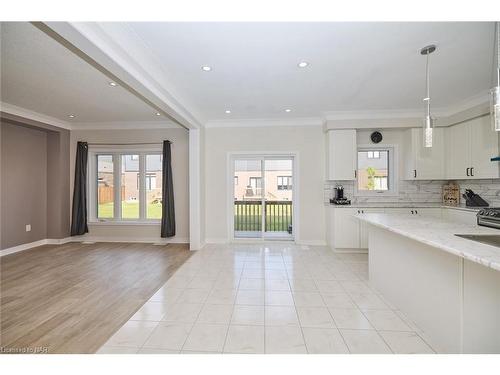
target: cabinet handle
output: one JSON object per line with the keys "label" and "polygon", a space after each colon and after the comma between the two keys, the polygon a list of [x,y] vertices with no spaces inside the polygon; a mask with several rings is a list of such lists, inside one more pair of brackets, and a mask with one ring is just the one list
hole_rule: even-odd
{"label": "cabinet handle", "polygon": [[473,176],[474,176],[473,171],[474,168],[472,166],[470,169],[470,175]]}
{"label": "cabinet handle", "polygon": [[418,212],[419,211],[415,210],[415,214],[418,214]]}
{"label": "cabinet handle", "polygon": [[414,178],[418,177],[417,176],[417,172],[415,168],[414,173]]}
{"label": "cabinet handle", "polygon": [[357,172],[358,171],[354,170],[354,177],[357,178]]}
{"label": "cabinet handle", "polygon": [[471,168],[466,168],[466,175],[469,176],[470,176],[469,173],[469,169]]}
{"label": "cabinet handle", "polygon": [[415,211],[411,210],[411,214],[414,214],[414,212]]}

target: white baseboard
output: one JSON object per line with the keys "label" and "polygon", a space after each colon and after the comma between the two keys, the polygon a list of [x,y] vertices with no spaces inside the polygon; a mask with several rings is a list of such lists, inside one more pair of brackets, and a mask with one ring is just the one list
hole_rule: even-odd
{"label": "white baseboard", "polygon": [[189,239],[184,237],[174,238],[170,239],[146,237],[142,238],[132,238],[134,239],[115,237],[101,237],[79,236],[72,237],[68,237],[61,239],[44,239],[0,250],[0,257],[11,254],[27,250],[36,247],[47,245],[59,245],[71,242],[102,242],[147,243],[163,244],[174,243],[189,243]]}
{"label": "white baseboard", "polygon": [[331,248],[334,253],[345,254],[351,253],[360,254],[366,254],[368,253],[368,249],[350,248]]}
{"label": "white baseboard", "polygon": [[296,242],[298,245],[317,246],[326,246],[327,244],[325,240],[300,240]]}
{"label": "white baseboard", "polygon": [[72,237],[72,242],[112,242],[135,243],[150,243],[157,244],[180,243],[189,243],[189,238],[185,237],[162,238],[154,237],[132,237],[106,236],[92,236],[84,235],[82,236],[78,236]]}
{"label": "white baseboard", "polygon": [[208,238],[205,240],[205,244],[226,244],[230,242],[225,238]]}
{"label": "white baseboard", "polygon": [[[272,240],[264,241],[256,239],[238,239],[231,243],[256,243],[256,244],[268,242],[269,243],[290,243],[290,241],[286,241]],[[294,242],[294,243],[298,245],[317,246],[327,246],[326,241],[322,240],[299,240]],[[205,244],[226,244],[231,242],[226,238],[207,238]]]}
{"label": "white baseboard", "polygon": [[23,251],[36,247],[45,245],[64,244],[72,241],[71,237],[60,239],[44,239],[8,248],[0,250],[0,257],[3,256]]}

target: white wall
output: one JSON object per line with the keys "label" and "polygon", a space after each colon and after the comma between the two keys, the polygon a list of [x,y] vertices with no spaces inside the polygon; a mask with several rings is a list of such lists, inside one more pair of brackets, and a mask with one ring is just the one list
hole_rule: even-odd
{"label": "white wall", "polygon": [[[176,222],[176,236],[167,240],[171,242],[178,242],[187,243],[189,239],[189,176],[188,163],[189,153],[188,132],[183,129],[167,129],[123,130],[79,130],[71,131],[71,147],[70,152],[71,162],[71,200],[73,195],[74,172],[76,145],[78,141],[101,143],[139,143],[156,142],[160,143],[164,140],[169,140],[173,142],[172,149],[172,166],[174,185],[174,191]],[[103,240],[153,241],[160,240],[160,225],[105,225],[101,224],[95,225],[89,225],[89,233],[82,239]]]}
{"label": "white wall", "polygon": [[227,189],[227,160],[229,152],[297,152],[299,156],[298,168],[300,189],[300,226],[298,236],[300,243],[325,243],[325,230],[323,192],[325,163],[325,136],[321,126],[289,126],[285,127],[249,127],[227,128],[208,128],[205,132],[205,234],[207,242],[228,241],[227,196],[233,193]]}

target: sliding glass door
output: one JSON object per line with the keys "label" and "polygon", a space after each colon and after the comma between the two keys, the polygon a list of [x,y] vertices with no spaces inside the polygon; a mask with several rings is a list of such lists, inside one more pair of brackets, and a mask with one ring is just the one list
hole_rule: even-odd
{"label": "sliding glass door", "polygon": [[286,239],[293,240],[293,165],[294,161],[292,157],[261,156],[235,158],[232,162],[233,166],[234,228],[234,238]]}

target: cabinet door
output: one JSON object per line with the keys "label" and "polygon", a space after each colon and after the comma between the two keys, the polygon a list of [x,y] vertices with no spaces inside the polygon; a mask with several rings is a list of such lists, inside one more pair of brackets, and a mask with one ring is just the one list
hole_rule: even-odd
{"label": "cabinet door", "polygon": [[405,180],[416,180],[416,168],[417,170],[416,161],[416,151],[414,146],[415,142],[414,138],[416,129],[409,129],[404,132],[402,148],[403,161],[404,175]]}
{"label": "cabinet door", "polygon": [[[359,247],[363,249],[368,249],[368,229],[370,224],[365,223],[367,222],[359,221],[359,226],[360,245]],[[363,213],[384,213],[384,209],[382,208],[362,208]]]}
{"label": "cabinet door", "polygon": [[467,123],[463,123],[457,125],[451,126],[446,129],[446,161],[447,179],[461,179],[470,178],[467,175],[467,168],[471,168],[470,157],[470,129]]}
{"label": "cabinet door", "polygon": [[332,130],[328,131],[328,180],[355,180],[355,174],[357,159],[357,151],[356,130],[352,129],[346,130]]}
{"label": "cabinet door", "polygon": [[445,179],[445,128],[433,128],[433,147],[427,148],[423,146],[423,133],[422,129],[412,129],[412,147],[414,148],[416,177],[417,180],[440,180]]}
{"label": "cabinet door", "polygon": [[334,228],[335,234],[334,238],[335,248],[359,248],[359,220],[353,216],[357,214],[358,209],[348,208],[336,208],[335,213]]}
{"label": "cabinet door", "polygon": [[470,131],[471,155],[471,160],[470,167],[473,167],[471,175],[473,179],[496,178],[500,177],[499,169],[500,163],[490,161],[491,158],[499,155],[499,147],[498,143],[499,137],[497,132],[491,129],[490,116],[485,116],[469,121]]}

